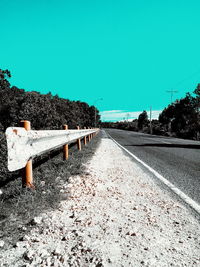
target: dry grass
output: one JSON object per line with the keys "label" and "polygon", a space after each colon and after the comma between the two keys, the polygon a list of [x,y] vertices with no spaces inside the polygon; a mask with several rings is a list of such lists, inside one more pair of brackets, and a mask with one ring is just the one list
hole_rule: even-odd
{"label": "dry grass", "polygon": [[0,157],[0,189],[4,192],[0,197],[0,237],[8,244],[15,244],[22,234],[24,235],[26,231],[29,231],[29,228],[32,227],[29,223],[32,218],[41,214],[45,210],[58,208],[60,200],[61,200],[59,184],[60,180],[67,182],[69,178],[75,175],[84,173],[83,163],[86,163],[93,155],[100,141],[100,135],[96,136],[87,146],[83,147],[82,151],[78,151],[75,145],[71,145],[69,152],[70,152],[68,161],[63,161],[62,155],[62,151],[58,150],[46,156],[41,157],[34,161],[34,182],[36,187],[35,191],[27,189],[22,189],[21,182],[20,172],[11,173],[7,172],[6,161],[7,156],[5,138],[2,134],[3,141],[0,145],[1,152]]}

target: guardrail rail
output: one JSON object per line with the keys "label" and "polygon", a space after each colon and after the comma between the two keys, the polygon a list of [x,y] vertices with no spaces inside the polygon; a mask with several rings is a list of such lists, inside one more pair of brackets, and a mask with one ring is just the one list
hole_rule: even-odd
{"label": "guardrail rail", "polygon": [[32,159],[35,157],[55,149],[63,146],[63,156],[64,160],[67,160],[69,155],[68,152],[68,145],[71,143],[77,142],[77,146],[80,151],[81,149],[81,139],[84,139],[84,144],[87,145],[87,138],[89,142],[98,132],[99,130],[98,128],[80,129],[78,125],[76,130],[69,130],[67,125],[63,125],[64,130],[31,130],[31,125],[29,121],[22,121],[20,125],[21,127],[10,127],[6,129],[6,134],[8,153],[8,170],[13,171],[23,169],[23,173],[22,182],[23,186],[31,188],[35,188],[33,182]]}

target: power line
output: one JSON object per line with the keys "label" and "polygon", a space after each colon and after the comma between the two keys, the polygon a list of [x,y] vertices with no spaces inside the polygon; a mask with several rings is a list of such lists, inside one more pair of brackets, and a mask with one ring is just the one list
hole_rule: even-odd
{"label": "power line", "polygon": [[[175,82],[174,87],[176,87],[188,80],[189,80],[193,77],[199,74],[200,74],[200,70],[198,66],[198,70],[192,73],[181,80],[179,80],[176,84]],[[167,91],[165,92],[171,93],[171,104],[173,100],[173,93],[177,93],[179,91],[175,91],[171,90],[172,91]]]}
{"label": "power line", "polygon": [[175,84],[174,86],[178,86],[179,85],[185,81],[186,81],[198,74],[200,74],[200,69],[198,69],[198,70],[189,75]]}

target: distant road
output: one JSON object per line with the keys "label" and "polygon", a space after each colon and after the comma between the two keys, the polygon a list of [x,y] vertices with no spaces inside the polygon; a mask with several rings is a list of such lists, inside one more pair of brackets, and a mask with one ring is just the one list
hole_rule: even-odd
{"label": "distant road", "polygon": [[147,164],[151,167],[195,201],[200,205],[200,142],[198,141],[185,140],[181,139],[150,135],[146,134],[129,131],[113,129],[106,129],[104,130],[121,145]]}

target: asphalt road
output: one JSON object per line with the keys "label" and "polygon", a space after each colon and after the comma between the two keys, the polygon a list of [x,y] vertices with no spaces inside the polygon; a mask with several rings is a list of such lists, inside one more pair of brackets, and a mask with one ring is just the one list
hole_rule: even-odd
{"label": "asphalt road", "polygon": [[163,176],[200,205],[200,142],[198,141],[186,140],[161,136],[157,136],[134,132],[115,129],[103,129],[113,138],[120,144]]}

